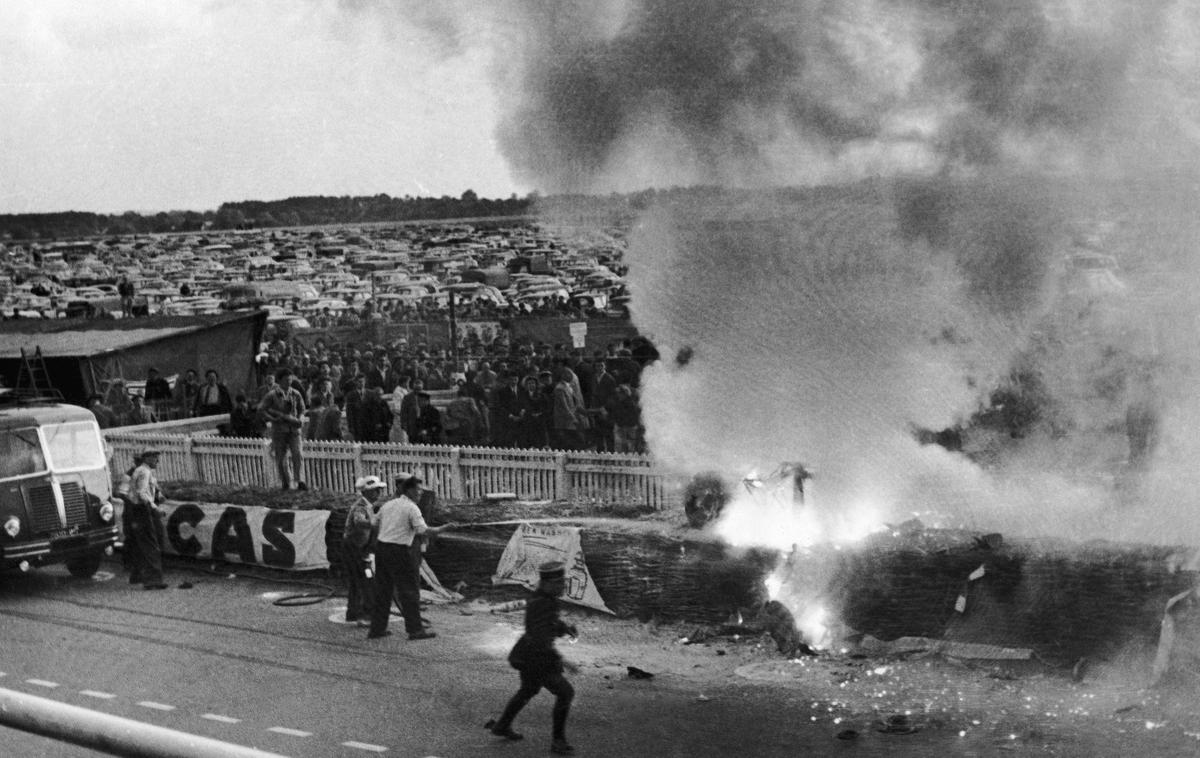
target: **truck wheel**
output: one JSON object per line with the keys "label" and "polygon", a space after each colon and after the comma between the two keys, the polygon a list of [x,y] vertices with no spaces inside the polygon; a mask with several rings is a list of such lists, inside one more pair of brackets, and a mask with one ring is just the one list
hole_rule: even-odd
{"label": "truck wheel", "polygon": [[69,573],[73,576],[81,578],[91,578],[98,570],[102,560],[102,555],[97,552],[69,560],[66,564]]}

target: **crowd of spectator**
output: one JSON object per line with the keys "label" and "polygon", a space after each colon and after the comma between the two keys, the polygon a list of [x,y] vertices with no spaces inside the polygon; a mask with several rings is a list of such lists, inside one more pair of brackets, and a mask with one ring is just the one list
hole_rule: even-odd
{"label": "crowd of spectator", "polygon": [[[613,317],[623,318],[628,316],[625,310],[600,308],[587,299],[571,299],[560,296],[537,301],[500,305],[486,299],[455,304],[455,318],[465,321],[501,321],[525,316],[562,317],[578,320],[583,319]],[[367,301],[357,308],[349,307],[338,312],[326,307],[308,319],[313,328],[323,329],[342,326],[358,326],[366,322],[377,321],[396,323],[424,323],[450,320],[450,308],[444,304],[390,302],[385,299]]]}
{"label": "crowd of spectator", "polygon": [[279,370],[289,369],[291,385],[305,402],[303,436],[310,440],[340,440],[626,452],[645,452],[638,391],[643,366],[658,357],[650,343],[639,338],[591,351],[541,343],[510,345],[502,336],[488,345],[474,344],[456,358],[445,347],[399,341],[392,344],[333,344],[321,338],[309,345],[281,334],[270,341],[258,359],[258,386],[248,392],[231,394],[216,371],[185,370],[173,388],[157,369],[147,371],[144,396],[129,392],[122,381],[113,382],[106,395],[94,395],[90,405],[102,427],[194,416],[230,414],[222,433],[232,436],[262,436],[269,433],[263,402],[276,389]]}

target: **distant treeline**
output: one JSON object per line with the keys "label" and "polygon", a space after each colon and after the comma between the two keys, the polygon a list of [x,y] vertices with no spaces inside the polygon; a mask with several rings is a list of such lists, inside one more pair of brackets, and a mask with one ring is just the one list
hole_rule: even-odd
{"label": "distant treeline", "polygon": [[460,197],[391,197],[385,194],[366,197],[295,197],[273,201],[248,201],[224,203],[215,211],[170,211],[144,215],[132,211],[119,214],[104,214],[73,211],[52,213],[0,215],[0,238],[14,241],[67,239],[79,237],[337,224],[521,215],[529,213],[537,198],[533,196],[494,199],[480,198],[469,189]]}
{"label": "distant treeline", "polygon": [[644,190],[627,194],[589,195],[511,196],[507,199],[481,199],[470,189],[458,197],[391,197],[385,194],[355,197],[305,196],[272,201],[248,201],[224,203],[215,211],[170,211],[147,215],[132,212],[105,214],[72,211],[55,213],[0,215],[0,240],[22,241],[173,232],[331,225],[376,222],[394,222],[536,215],[568,223],[579,221],[617,223],[659,202],[685,201],[729,203],[746,202],[748,207],[769,208],[768,200],[784,205],[836,203],[850,192],[879,194],[879,180],[863,180],[850,185],[778,188],[773,190],[730,189],[711,186],[676,187]]}

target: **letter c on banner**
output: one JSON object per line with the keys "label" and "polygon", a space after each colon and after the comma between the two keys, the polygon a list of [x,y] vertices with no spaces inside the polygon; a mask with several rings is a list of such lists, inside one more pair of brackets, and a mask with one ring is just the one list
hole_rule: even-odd
{"label": "letter c on banner", "polygon": [[183,538],[180,530],[181,524],[186,523],[194,529],[203,520],[204,516],[202,509],[192,503],[184,503],[176,508],[169,517],[166,528],[168,539],[176,552],[181,555],[188,556],[196,556],[202,551],[202,543],[194,536]]}
{"label": "letter c on banner", "polygon": [[289,568],[294,566],[296,554],[294,544],[284,535],[294,533],[295,517],[295,512],[286,510],[271,510],[264,518],[262,528],[263,536],[266,541],[263,546],[263,562],[267,565]]}

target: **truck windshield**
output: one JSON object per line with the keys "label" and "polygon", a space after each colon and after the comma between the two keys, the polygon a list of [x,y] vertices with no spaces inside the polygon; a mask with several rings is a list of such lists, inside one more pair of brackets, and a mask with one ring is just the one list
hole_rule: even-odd
{"label": "truck windshield", "polygon": [[0,479],[29,475],[45,471],[47,467],[35,428],[6,430],[0,433]]}
{"label": "truck windshield", "polygon": [[95,426],[87,421],[43,426],[51,468],[57,470],[105,467],[107,461]]}

